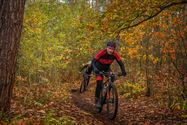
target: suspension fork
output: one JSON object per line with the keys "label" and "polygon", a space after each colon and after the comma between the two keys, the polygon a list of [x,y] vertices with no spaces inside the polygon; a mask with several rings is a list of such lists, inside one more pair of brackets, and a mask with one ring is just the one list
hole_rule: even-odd
{"label": "suspension fork", "polygon": [[108,85],[107,85],[106,98],[108,101],[110,98],[110,89],[112,85],[112,77],[109,77]]}

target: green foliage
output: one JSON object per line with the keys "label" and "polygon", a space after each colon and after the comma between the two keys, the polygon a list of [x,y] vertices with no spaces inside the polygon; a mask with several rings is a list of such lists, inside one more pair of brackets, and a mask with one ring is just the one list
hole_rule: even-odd
{"label": "green foliage", "polygon": [[[34,105],[38,106],[42,106],[48,102],[52,101],[53,95],[53,93],[49,91],[48,91],[44,93],[43,93],[41,97],[36,99],[37,100],[34,100],[33,104],[34,102]],[[64,97],[64,99],[65,99],[65,98]]]}
{"label": "green foliage", "polygon": [[[178,0],[174,1],[170,0],[147,1],[131,1],[121,0],[110,2],[98,2],[99,9],[95,5],[97,1],[92,2],[93,6],[84,0],[77,1],[72,4],[67,1],[64,3],[54,0],[50,1],[40,0],[33,1],[26,4],[24,19],[24,29],[22,34],[21,45],[18,60],[17,78],[19,82],[40,83],[57,83],[66,81],[71,82],[79,77],[78,72],[79,67],[84,63],[92,59],[92,58],[98,50],[103,48],[104,42],[108,39],[115,39],[116,33],[120,39],[120,46],[119,50],[126,67],[129,81],[133,82],[120,86],[120,92],[130,97],[139,93],[144,89],[133,83],[139,82],[144,83],[155,83],[156,87],[158,83],[159,92],[165,82],[165,78],[164,74],[169,74],[168,78],[172,78],[173,82],[177,83],[181,78],[185,72],[184,67],[186,67],[186,35],[187,31],[186,24],[186,19],[184,15],[186,11],[182,5],[169,7],[150,21],[142,23],[136,27],[122,31],[118,35],[119,30],[128,27],[148,18],[156,13],[160,11],[160,6],[165,6],[174,2],[181,2]],[[169,90],[173,97],[180,96],[180,91],[177,87],[184,88],[183,84],[178,84],[174,92]],[[152,86],[147,84],[148,90],[153,90],[148,87]],[[183,103],[180,100],[180,105]]]}
{"label": "green foliage", "polygon": [[187,115],[182,115],[181,117],[186,119],[187,117]]}
{"label": "green foliage", "polygon": [[131,98],[139,94],[146,89],[141,85],[137,83],[126,82],[122,84],[121,84],[118,86],[120,95],[122,95],[126,97]]}
{"label": "green foliage", "polygon": [[183,109],[186,110],[187,110],[187,101],[184,101],[183,105]]}
{"label": "green foliage", "polygon": [[73,117],[65,116],[59,117],[55,117],[54,113],[51,111],[47,113],[44,118],[44,125],[76,125],[76,122],[74,118]]}
{"label": "green foliage", "polygon": [[8,122],[10,120],[7,114],[1,111],[0,112],[0,118],[2,121],[3,122]]}
{"label": "green foliage", "polygon": [[174,99],[173,98],[171,104],[168,105],[168,107],[172,110],[187,110],[187,100],[185,100],[176,96]]}
{"label": "green foliage", "polygon": [[81,64],[91,59],[91,54],[92,56],[96,49],[100,48],[98,43],[101,42],[99,30],[94,30],[98,27],[96,24],[96,15],[92,9],[88,5],[83,2],[81,2],[73,7],[67,4],[62,4],[55,1],[49,4],[46,2],[36,2],[28,4],[26,7],[24,19],[24,28],[21,43],[21,47],[20,52],[18,58],[18,67],[17,76],[26,77],[29,82],[43,83],[56,82],[61,82],[62,76],[66,77],[65,73],[66,74],[73,73],[76,75],[78,69]]}

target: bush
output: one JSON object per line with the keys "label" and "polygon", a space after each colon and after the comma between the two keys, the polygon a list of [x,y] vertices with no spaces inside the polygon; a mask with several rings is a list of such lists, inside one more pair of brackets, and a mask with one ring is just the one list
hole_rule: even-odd
{"label": "bush", "polygon": [[145,89],[146,88],[141,85],[136,83],[126,82],[124,84],[120,84],[118,87],[119,89],[119,94],[129,98],[135,97],[134,96],[139,94],[141,92],[145,90]]}
{"label": "bush", "polygon": [[53,112],[49,112],[44,118],[44,125],[76,125],[76,123],[75,118],[69,116],[55,117],[54,113]]}

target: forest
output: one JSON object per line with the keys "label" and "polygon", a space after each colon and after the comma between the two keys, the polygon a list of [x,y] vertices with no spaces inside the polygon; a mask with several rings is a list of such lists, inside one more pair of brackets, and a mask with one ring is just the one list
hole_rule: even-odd
{"label": "forest", "polygon": [[[187,124],[187,0],[0,0],[0,124],[5,125],[135,125],[149,125],[153,124],[162,125],[180,125]],[[107,42],[113,40],[117,45],[116,50],[120,55],[125,67],[127,73],[126,77],[119,77],[115,82],[119,97],[118,112],[116,118],[113,120],[108,119],[104,110],[100,113],[96,113],[94,109],[94,95],[96,83],[95,75],[91,75],[90,82],[87,89],[84,93],[80,93],[79,90],[83,78],[80,69],[88,62],[92,60],[99,51],[106,48]],[[121,71],[117,63],[115,61],[111,66],[112,70],[119,72]]]}

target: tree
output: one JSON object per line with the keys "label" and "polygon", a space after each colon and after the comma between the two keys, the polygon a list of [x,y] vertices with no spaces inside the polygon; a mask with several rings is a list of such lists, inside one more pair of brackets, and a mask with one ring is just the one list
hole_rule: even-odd
{"label": "tree", "polygon": [[13,85],[15,81],[15,75],[16,61],[16,57],[18,50],[19,42],[21,34],[23,18],[24,10],[25,0],[0,0],[0,112],[4,114],[4,113],[8,113],[10,110],[10,105],[13,87]]}
{"label": "tree", "polygon": [[107,5],[107,9],[106,10],[103,14],[102,17],[103,27],[108,27],[106,32],[111,32],[112,34],[113,32],[112,37],[116,37],[122,32],[133,27],[135,27],[145,22],[154,18],[164,11],[175,6],[179,6],[187,4],[187,1],[185,0],[175,0],[177,1],[169,0],[163,0],[151,1],[141,0],[137,1],[121,0],[117,0],[119,1],[114,1]]}
{"label": "tree", "polygon": [[[172,1],[168,3],[164,3],[167,5],[156,5],[154,8],[153,6],[151,7],[155,9],[151,10],[154,11],[156,12],[151,12],[151,14],[147,14],[146,11],[150,10],[148,8],[145,12],[145,10],[144,10],[136,15],[134,18],[135,19],[133,19],[128,22],[131,22],[127,24],[129,25],[124,25],[124,24],[117,29],[118,31],[119,29],[118,33],[119,33],[123,30],[133,27],[137,26],[142,23],[153,18],[159,14],[164,10],[170,8],[170,7],[182,4],[187,4],[187,1],[185,0],[180,0],[177,2]],[[133,23],[134,22],[136,23]]]}

